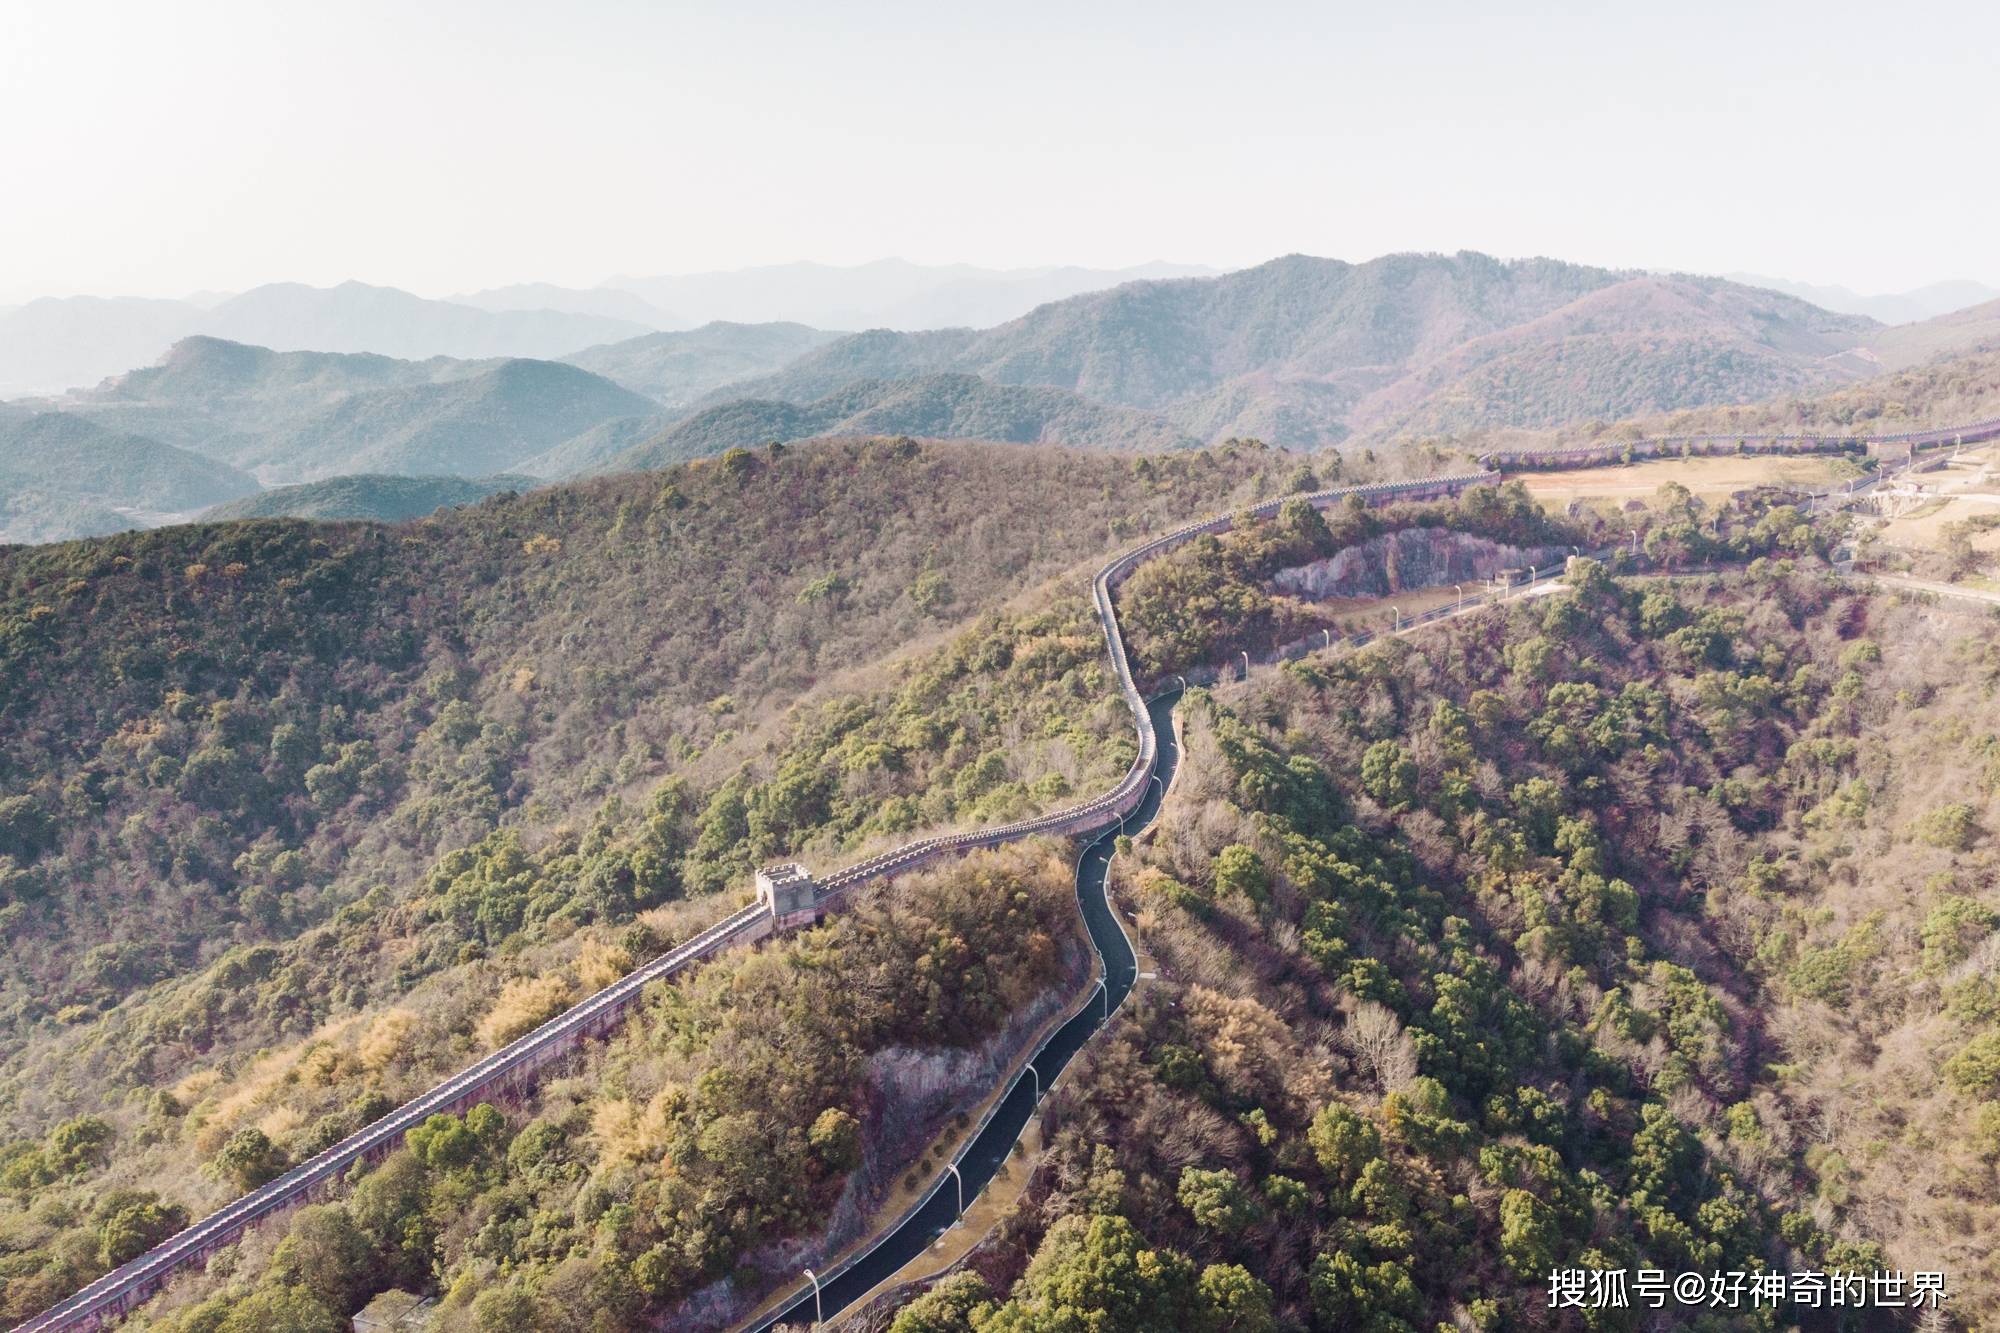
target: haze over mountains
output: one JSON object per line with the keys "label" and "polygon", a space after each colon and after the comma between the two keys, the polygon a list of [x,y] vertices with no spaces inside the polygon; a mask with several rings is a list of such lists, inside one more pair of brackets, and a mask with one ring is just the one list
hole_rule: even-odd
{"label": "haze over mountains", "polygon": [[2000,288],[1969,280],[1949,280],[1930,284],[1904,292],[1864,295],[1842,285],[1821,285],[1745,273],[1733,273],[1726,275],[1732,281],[1785,293],[1835,312],[1865,315],[1886,324],[1900,324],[1928,319],[2000,299]]}
{"label": "haze over mountains", "polygon": [[[797,322],[712,322],[693,329],[628,331],[668,310],[635,293],[528,285],[441,303],[355,283],[324,291],[282,284],[199,307],[193,302],[45,302],[0,319],[0,336],[29,337],[36,323],[88,333],[93,321],[123,330],[104,346],[122,355],[188,314],[244,337],[186,336],[150,364],[62,396],[0,406],[15,421],[52,410],[88,420],[130,460],[149,446],[162,470],[133,467],[133,482],[112,484],[103,466],[82,475],[19,448],[1,540],[44,540],[160,521],[189,511],[167,482],[190,459],[223,465],[239,489],[199,500],[205,506],[259,489],[361,475],[368,485],[268,498],[256,512],[397,513],[430,491],[376,485],[378,477],[486,479],[508,474],[549,480],[661,464],[743,446],[832,434],[896,434],[1155,451],[1245,434],[1292,447],[1450,442],[1500,428],[1539,430],[1813,393],[2000,339],[2000,301],[1897,327],[1719,278],[1622,272],[1543,259],[1508,261],[1464,253],[1391,255],[1361,264],[1296,255],[1221,276],[1152,278],[1048,301],[995,326],[837,332]],[[878,264],[876,295],[913,292],[927,300],[953,283],[1014,296],[1087,280],[1085,269],[1000,275]],[[852,295],[861,270],[795,266],[736,276],[738,300],[760,299],[758,283],[796,277],[800,303]],[[271,347],[302,342],[460,347],[468,354],[411,356]],[[675,287],[691,309],[730,286],[712,275]],[[584,341],[538,356],[513,353],[574,337]],[[567,308],[510,309],[515,301]]]}
{"label": "haze over mountains", "polygon": [[432,357],[553,356],[595,343],[623,339],[648,330],[645,324],[600,316],[547,310],[488,311],[448,302],[429,301],[395,289],[350,282],[327,290],[289,283],[266,285],[205,307],[192,301],[103,300],[87,297],[43,299],[0,315],[0,395],[44,394],[93,385],[110,376],[154,360],[181,337],[204,335],[287,351],[366,352],[411,359]]}
{"label": "haze over mountains", "polygon": [[47,298],[0,311],[0,396],[56,393],[85,386],[155,359],[180,337],[202,334],[283,350],[371,352],[404,358],[517,356],[551,358],[650,331],[691,329],[716,321],[739,323],[791,322],[829,329],[985,326],[1018,316],[1039,304],[1141,278],[1212,273],[1202,266],[1155,263],[1115,271],[1071,267],[1006,270],[885,260],[851,267],[804,263],[672,277],[621,279],[590,290],[529,282],[437,300],[357,281],[323,289],[295,283],[274,283],[238,294],[202,293],[179,300],[78,297]]}

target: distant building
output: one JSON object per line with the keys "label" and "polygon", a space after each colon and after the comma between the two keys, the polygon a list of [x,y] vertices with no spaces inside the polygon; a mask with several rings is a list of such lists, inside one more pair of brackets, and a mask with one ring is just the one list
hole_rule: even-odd
{"label": "distant building", "polygon": [[1870,440],[1866,446],[1867,456],[1890,464],[1906,464],[1912,459],[1913,445],[1909,442],[1887,442]]}

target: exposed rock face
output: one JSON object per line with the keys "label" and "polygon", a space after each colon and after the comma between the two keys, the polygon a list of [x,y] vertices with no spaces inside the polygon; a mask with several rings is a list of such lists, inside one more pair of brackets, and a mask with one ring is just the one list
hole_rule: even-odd
{"label": "exposed rock face", "polygon": [[1411,528],[1385,534],[1312,564],[1280,570],[1273,579],[1277,592],[1313,600],[1379,597],[1406,590],[1488,580],[1504,569],[1544,565],[1560,557],[1562,547],[1521,548],[1438,528]]}

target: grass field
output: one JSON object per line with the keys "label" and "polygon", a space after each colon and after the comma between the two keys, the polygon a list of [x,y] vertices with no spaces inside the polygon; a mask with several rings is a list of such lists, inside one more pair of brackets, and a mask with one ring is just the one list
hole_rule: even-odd
{"label": "grass field", "polygon": [[1858,470],[1844,459],[1810,456],[1733,456],[1655,460],[1638,463],[1560,471],[1520,473],[1518,478],[1545,507],[1559,510],[1575,500],[1648,501],[1666,483],[1676,481],[1704,500],[1720,499],[1740,490],[1763,485],[1813,487],[1831,484],[1858,475]]}

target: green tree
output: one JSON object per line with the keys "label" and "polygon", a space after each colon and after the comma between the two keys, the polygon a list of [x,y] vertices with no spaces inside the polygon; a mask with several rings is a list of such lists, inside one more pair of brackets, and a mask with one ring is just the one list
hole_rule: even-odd
{"label": "green tree", "polygon": [[1308,1129],[1308,1142],[1322,1169],[1340,1191],[1350,1190],[1367,1164],[1381,1155],[1382,1143],[1380,1133],[1372,1121],[1340,1102],[1333,1102],[1316,1114]]}
{"label": "green tree", "polygon": [[851,1170],[859,1163],[861,1155],[861,1126],[859,1121],[845,1110],[829,1107],[816,1118],[808,1134],[808,1145],[825,1170],[831,1174],[843,1174]]}
{"label": "green tree", "polygon": [[356,1308],[368,1291],[373,1250],[346,1208],[338,1203],[304,1207],[292,1218],[286,1235],[272,1255],[269,1273],[279,1282],[304,1289],[328,1309],[341,1313]]}
{"label": "green tree", "polygon": [[213,1171],[222,1179],[245,1191],[253,1189],[282,1174],[286,1167],[285,1157],[262,1130],[251,1126],[235,1132],[224,1144],[211,1164]]}
{"label": "green tree", "polygon": [[182,1206],[164,1204],[152,1192],[116,1195],[98,1207],[98,1260],[106,1268],[117,1267],[163,1242],[187,1225],[188,1213]]}
{"label": "green tree", "polygon": [[946,1277],[902,1309],[890,1326],[889,1333],[972,1333],[974,1312],[991,1305],[991,1291],[984,1279],[974,1272],[959,1272]]}
{"label": "green tree", "polygon": [[1253,1223],[1261,1212],[1254,1197],[1231,1171],[1188,1166],[1182,1171],[1177,1190],[1178,1200],[1200,1226],[1225,1235],[1235,1235]]}
{"label": "green tree", "polygon": [[99,1117],[86,1115],[58,1124],[49,1135],[47,1157],[49,1164],[58,1174],[69,1175],[103,1164],[114,1134],[110,1125]]}
{"label": "green tree", "polygon": [[1273,1296],[1270,1288],[1242,1266],[1235,1264],[1214,1264],[1202,1270],[1197,1287],[1198,1312],[1194,1323],[1201,1333],[1274,1333],[1278,1325],[1273,1313]]}
{"label": "green tree", "polygon": [[1070,1216],[1059,1219],[1050,1229],[1010,1299],[984,1325],[981,1333],[1065,1333],[1082,1329],[1092,1333],[1149,1333],[1179,1327],[1194,1302],[1196,1279],[1191,1262],[1177,1252],[1152,1249],[1131,1222],[1121,1216]]}
{"label": "green tree", "polygon": [[1240,844],[1233,844],[1223,849],[1216,857],[1214,863],[1215,890],[1219,897],[1238,892],[1261,906],[1269,900],[1270,876],[1261,859],[1253,848]]}
{"label": "green tree", "polygon": [[1519,1277],[1530,1280],[1545,1276],[1554,1267],[1560,1238],[1557,1217],[1550,1207],[1525,1189],[1509,1189],[1500,1202],[1501,1258]]}
{"label": "green tree", "polygon": [[1407,750],[1395,741],[1385,739],[1374,743],[1364,752],[1361,769],[1362,788],[1380,804],[1392,810],[1406,808],[1415,799],[1418,774],[1417,766]]}
{"label": "green tree", "polygon": [[1310,1270],[1309,1285],[1314,1311],[1322,1323],[1331,1328],[1360,1333],[1410,1333],[1421,1310],[1420,1296],[1406,1267],[1388,1259],[1372,1265],[1345,1251],[1317,1255]]}

